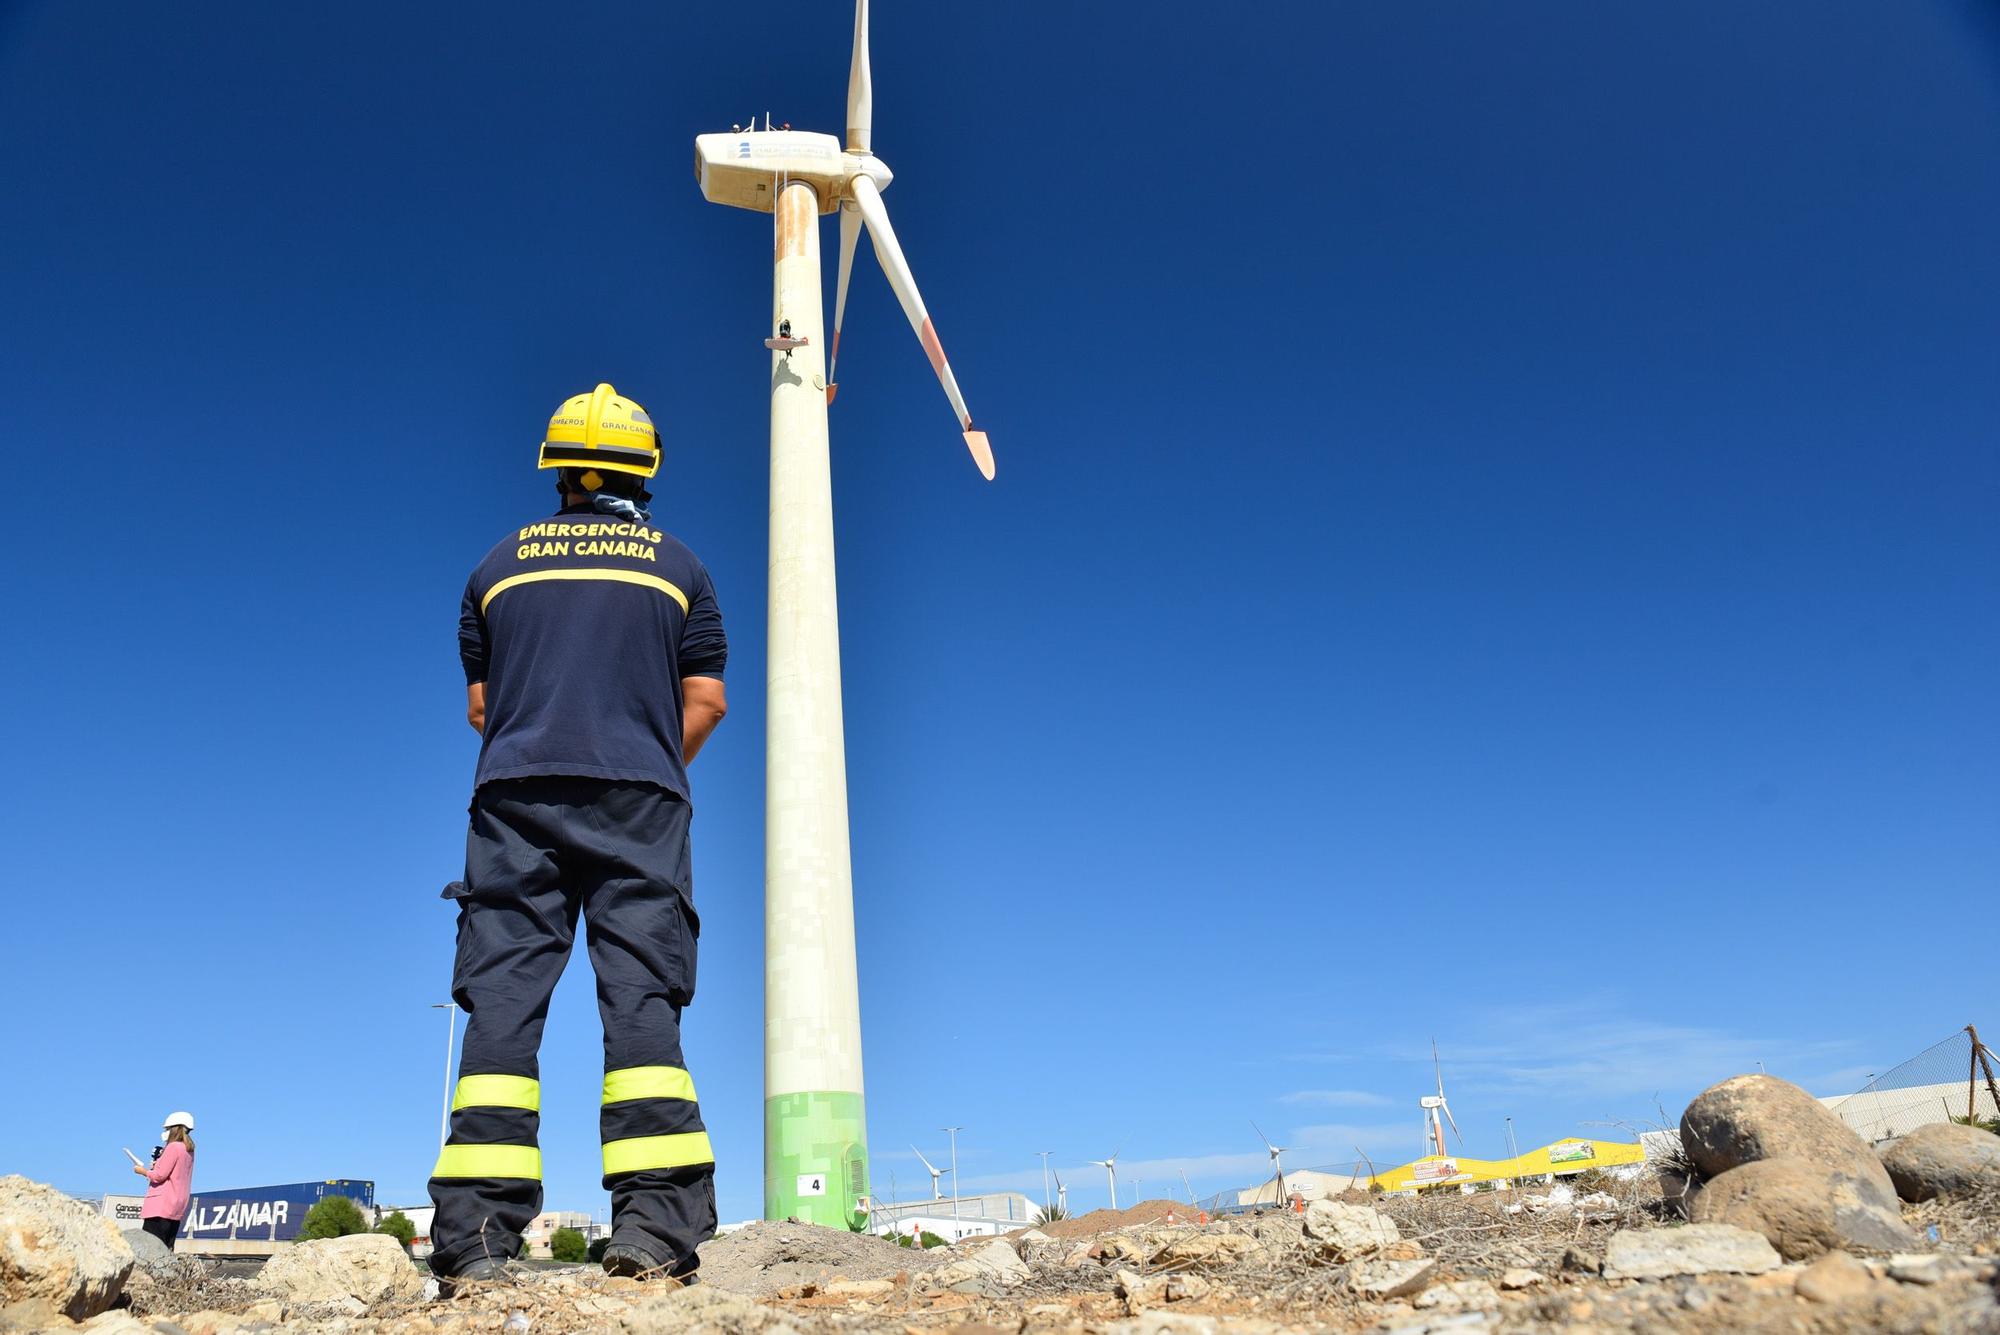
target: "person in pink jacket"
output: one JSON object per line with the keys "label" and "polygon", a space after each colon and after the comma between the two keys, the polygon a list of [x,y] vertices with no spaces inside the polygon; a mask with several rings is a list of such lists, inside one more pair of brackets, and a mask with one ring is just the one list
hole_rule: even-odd
{"label": "person in pink jacket", "polygon": [[189,1113],[178,1111],[169,1115],[163,1125],[163,1147],[150,1167],[134,1164],[134,1172],[146,1177],[149,1184],[141,1209],[142,1227],[171,1249],[189,1208],[195,1143],[192,1136],[194,1121]]}

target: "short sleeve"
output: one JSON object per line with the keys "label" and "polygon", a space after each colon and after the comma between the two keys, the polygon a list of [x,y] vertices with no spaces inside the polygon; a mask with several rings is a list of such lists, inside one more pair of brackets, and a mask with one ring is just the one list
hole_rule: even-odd
{"label": "short sleeve", "polygon": [[487,681],[490,644],[486,620],[480,608],[474,581],[468,580],[462,602],[459,630],[460,655],[468,686]]}
{"label": "short sleeve", "polygon": [[695,591],[690,599],[677,655],[678,671],[682,677],[697,676],[723,678],[727,661],[728,648],[719,608],[708,572],[703,569]]}

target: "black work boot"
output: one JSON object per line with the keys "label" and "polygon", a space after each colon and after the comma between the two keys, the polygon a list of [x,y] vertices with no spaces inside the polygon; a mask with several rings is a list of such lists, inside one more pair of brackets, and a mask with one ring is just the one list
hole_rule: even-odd
{"label": "black work boot", "polygon": [[512,1284],[512,1274],[504,1260],[493,1257],[479,1257],[466,1264],[462,1270],[452,1276],[439,1278],[439,1297],[446,1299],[457,1297],[480,1285]]}
{"label": "black work boot", "polygon": [[667,1264],[636,1244],[618,1243],[610,1246],[605,1251],[602,1264],[608,1276],[636,1278],[645,1281],[670,1281],[673,1286],[684,1287],[695,1283],[692,1267],[682,1274],[669,1274]]}

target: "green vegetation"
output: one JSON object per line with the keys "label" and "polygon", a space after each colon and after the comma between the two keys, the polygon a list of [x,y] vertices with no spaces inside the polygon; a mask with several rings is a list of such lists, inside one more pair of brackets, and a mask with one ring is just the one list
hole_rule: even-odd
{"label": "green vegetation", "polygon": [[1070,1213],[1061,1205],[1055,1204],[1050,1204],[1037,1211],[1033,1217],[1033,1223],[1037,1226],[1044,1226],[1050,1223],[1070,1217]]}
{"label": "green vegetation", "polygon": [[[926,1231],[921,1234],[920,1242],[921,1248],[928,1249],[948,1245],[945,1240],[935,1234]],[[906,1234],[897,1234],[897,1245],[907,1248],[913,1246],[910,1236]]]}
{"label": "green vegetation", "polygon": [[565,1227],[555,1230],[551,1237],[550,1248],[553,1259],[564,1262],[582,1262],[588,1258],[589,1245],[583,1234],[577,1229]]}
{"label": "green vegetation", "polygon": [[1984,1118],[1973,1116],[1954,1115],[1951,1119],[1953,1123],[1963,1125],[1970,1125],[2000,1136],[2000,1118]]}
{"label": "green vegetation", "polygon": [[395,1237],[406,1250],[411,1246],[416,1234],[413,1222],[400,1210],[394,1210],[376,1226],[375,1232]]}
{"label": "green vegetation", "polygon": [[302,1223],[299,1235],[300,1240],[316,1240],[369,1232],[368,1223],[357,1203],[348,1197],[341,1195],[327,1195],[317,1202],[309,1209]]}

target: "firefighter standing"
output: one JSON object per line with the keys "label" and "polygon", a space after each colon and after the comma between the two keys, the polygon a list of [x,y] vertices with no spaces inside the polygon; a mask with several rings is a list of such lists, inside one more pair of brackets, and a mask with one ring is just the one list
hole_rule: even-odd
{"label": "firefighter standing", "polygon": [[471,725],[483,734],[470,814],[465,879],[446,890],[459,904],[453,996],[469,1015],[448,1141],[432,1174],[434,1270],[448,1281],[499,1279],[542,1203],[537,1053],[551,994],[569,956],[581,914],[604,1028],[603,1186],[613,1194],[613,1235],[603,1263],[612,1274],[693,1277],[697,1244],[714,1233],[713,1155],[681,1052],[680,1017],[695,992],[697,927],[689,859],[690,798],[685,768],[723,716],[726,641],[709,574],[688,548],[650,523],[645,486],[662,459],[655,427],[640,406],[602,384],[565,402],[550,422],[538,467],[557,470],[562,509],[509,535],[480,562],[465,591],[459,630]]}

